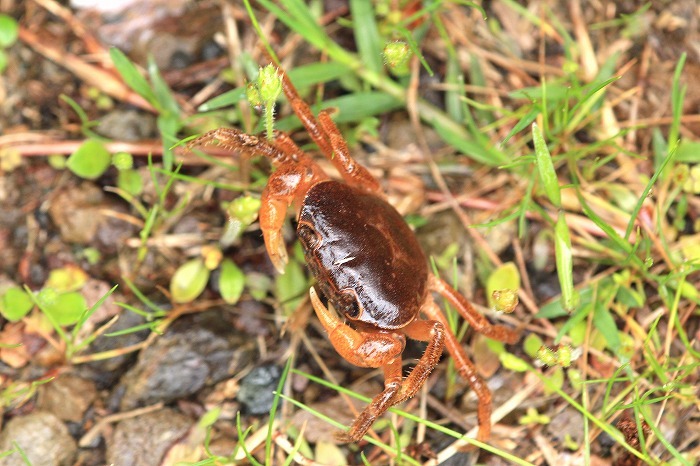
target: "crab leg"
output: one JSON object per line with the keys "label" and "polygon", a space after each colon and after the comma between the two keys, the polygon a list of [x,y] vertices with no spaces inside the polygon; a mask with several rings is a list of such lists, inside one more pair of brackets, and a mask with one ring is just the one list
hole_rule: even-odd
{"label": "crab leg", "polygon": [[232,151],[239,151],[247,155],[261,155],[269,158],[274,165],[279,165],[293,161],[290,153],[277,147],[263,138],[256,136],[247,134],[235,128],[219,128],[207,132],[187,144],[188,151],[197,146],[216,145]]}
{"label": "crab leg", "polygon": [[[491,429],[492,395],[486,383],[481,377],[459,342],[452,332],[446,332],[445,345],[453,360],[460,375],[470,386],[478,398],[477,411],[478,430],[477,439],[484,442],[489,438]],[[441,279],[431,275],[429,279],[429,289],[443,295],[473,327],[477,331],[491,338],[510,343],[517,341],[518,335],[515,331],[499,325],[491,325],[484,316],[477,312],[465,298]],[[441,322],[448,329],[449,324],[444,314],[431,298],[422,311],[427,317]]]}
{"label": "crab leg", "polygon": [[[492,410],[492,397],[487,385],[477,372],[473,364],[455,336],[450,332],[446,332],[445,337],[445,346],[455,362],[455,367],[458,371],[460,375],[470,386],[477,396],[478,400],[477,407],[477,417],[479,429],[477,436],[478,440],[482,441],[486,441],[490,435],[491,426],[490,421]],[[449,329],[449,324],[445,316],[436,304],[431,300],[422,310],[427,317],[439,321]]]}
{"label": "crab leg", "polygon": [[501,325],[492,325],[482,314],[478,312],[468,300],[443,280],[430,274],[428,283],[429,289],[438,293],[446,298],[457,310],[462,317],[467,320],[474,330],[490,338],[512,344],[518,340],[519,336],[518,332]]}
{"label": "crab leg", "polygon": [[250,135],[233,128],[220,128],[206,133],[188,144],[189,149],[195,146],[215,144],[231,150],[236,150],[248,155],[262,155],[270,159],[273,165],[280,167],[270,177],[261,197],[261,206],[259,214],[260,223],[269,257],[277,270],[283,274],[288,258],[281,231],[286,217],[286,209],[294,203],[300,204],[304,195],[312,185],[328,178],[315,164],[311,158],[298,148],[288,136],[282,133],[277,133],[275,141],[271,142],[259,137]]}
{"label": "crab leg", "polygon": [[313,140],[321,150],[325,157],[331,161],[344,179],[349,183],[384,197],[379,184],[366,168],[355,162],[351,156],[346,143],[337,127],[330,117],[330,113],[326,110],[322,111],[316,119],[307,103],[302,99],[284,71],[279,70],[285,94],[296,114]]}
{"label": "crab leg", "polygon": [[330,155],[324,152],[324,154],[333,164],[347,182],[363,189],[365,189],[383,198],[384,195],[378,182],[369,172],[365,167],[357,163],[351,156],[347,145],[339,130],[331,118],[329,112],[325,110],[318,115],[319,124],[330,141],[333,151]]}
{"label": "crab leg", "polygon": [[280,68],[278,71],[282,82],[283,90],[287,98],[295,113],[313,140],[324,154],[332,154],[333,150],[329,142],[313,114],[309,106],[299,95],[297,90],[288,77],[285,71]]}
{"label": "crab leg", "polygon": [[389,408],[414,396],[423,385],[434,368],[438,363],[444,348],[445,328],[440,322],[417,320],[400,330],[411,338],[422,341],[429,341],[424,354],[406,378],[402,378],[402,365],[400,357],[382,367],[385,379],[385,390],[377,395],[356,419],[347,433],[340,437],[345,440],[355,442],[360,440],[379,417],[386,412]]}
{"label": "crab leg", "polygon": [[[424,384],[432,371],[438,363],[443,352],[446,333],[446,327],[440,322],[436,320],[414,320],[401,330],[411,339],[429,342],[421,358],[418,363],[404,380],[402,385],[402,389],[394,401],[395,404],[399,403],[416,395],[416,394]],[[427,299],[432,301],[432,297],[428,296]]]}
{"label": "crab leg", "polygon": [[329,334],[329,339],[338,353],[348,361],[360,367],[381,367],[384,373],[385,389],[373,399],[353,423],[348,432],[340,435],[343,440],[357,442],[363,437],[379,416],[383,414],[392,406],[414,396],[423,385],[431,372],[437,364],[441,355],[446,332],[443,324],[437,321],[415,320],[400,330],[411,338],[428,342],[425,352],[417,364],[406,378],[402,378],[402,365],[401,354],[405,345],[405,336],[392,331],[366,333],[355,330],[345,324],[323,305],[312,286],[310,290],[311,302],[321,323]]}

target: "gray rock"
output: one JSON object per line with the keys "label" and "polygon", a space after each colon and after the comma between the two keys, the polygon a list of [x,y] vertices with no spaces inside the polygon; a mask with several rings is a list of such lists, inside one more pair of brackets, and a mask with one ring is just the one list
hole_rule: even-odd
{"label": "gray rock", "polygon": [[152,466],[161,464],[163,457],[178,441],[184,437],[193,424],[189,418],[171,409],[164,409],[146,414],[119,422],[116,427],[112,438],[107,440],[107,464],[122,466]]}
{"label": "gray rock", "polygon": [[123,397],[120,403],[121,410],[129,410],[139,406],[148,405],[158,402],[168,402],[194,394],[207,385],[212,385],[234,374],[247,364],[253,357],[255,344],[254,339],[237,332],[224,317],[224,313],[220,309],[181,318],[162,336],[152,345],[142,351],[135,366],[126,373],[120,382],[118,392],[123,392]]}
{"label": "gray rock", "polygon": [[[15,449],[14,442],[18,445],[29,460],[32,466],[67,466],[73,464],[77,449],[76,442],[70,435],[66,426],[54,415],[47,412],[37,411],[27,415],[11,419],[0,434],[0,452],[11,451]],[[25,466],[26,464],[19,453],[15,453],[0,459],[0,466]]]}
{"label": "gray rock", "polygon": [[243,406],[247,414],[256,415],[262,415],[270,412],[275,395],[274,394],[281,376],[281,370],[278,366],[267,364],[255,368],[241,380],[239,391],[236,398]]}
{"label": "gray rock", "polygon": [[[132,362],[137,357],[134,352],[76,366],[76,370],[80,375],[93,381],[100,389],[112,387],[116,383],[126,370],[126,365]],[[91,344],[87,353],[93,354],[110,351],[135,345],[147,338],[150,332],[145,330],[109,337],[101,336]],[[145,322],[144,317],[131,311],[123,310],[117,322],[108,331],[115,332],[138,326]]]}
{"label": "gray rock", "polygon": [[154,117],[144,112],[140,112],[133,110],[128,110],[116,109],[102,117],[96,129],[98,133],[112,139],[131,141],[136,141],[149,138],[154,136],[156,131],[156,125]]}

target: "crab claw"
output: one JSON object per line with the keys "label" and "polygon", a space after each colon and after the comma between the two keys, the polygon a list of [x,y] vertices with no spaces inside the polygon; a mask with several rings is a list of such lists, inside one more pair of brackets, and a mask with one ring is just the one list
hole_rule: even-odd
{"label": "crab claw", "polygon": [[288,255],[286,249],[286,247],[281,234],[277,231],[269,231],[264,235],[266,247],[269,257],[275,268],[280,274],[284,274],[286,266],[288,262]]}

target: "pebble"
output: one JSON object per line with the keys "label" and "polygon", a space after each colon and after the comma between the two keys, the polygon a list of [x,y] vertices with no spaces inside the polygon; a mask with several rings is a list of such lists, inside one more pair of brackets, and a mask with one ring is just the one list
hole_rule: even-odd
{"label": "pebble", "polygon": [[137,362],[123,377],[116,393],[123,394],[120,404],[120,410],[129,410],[141,406],[162,402],[166,403],[195,394],[205,386],[212,385],[239,371],[253,359],[255,341],[248,336],[238,333],[224,317],[224,313],[220,309],[183,317],[177,320],[168,331],[140,353]]}
{"label": "pebble", "polygon": [[[15,449],[13,442],[18,445],[32,466],[65,466],[72,465],[77,451],[76,443],[69,433],[67,427],[53,414],[46,412],[36,411],[27,415],[11,419],[6,425],[0,434],[0,452],[7,452]],[[15,453],[0,459],[0,466],[23,466],[27,464],[19,453]]]}
{"label": "pebble", "polygon": [[241,380],[239,391],[236,398],[242,405],[246,414],[255,415],[261,415],[269,413],[272,407],[273,401],[275,396],[274,392],[277,388],[281,375],[281,370],[278,366],[270,364],[265,364],[255,368]]}
{"label": "pebble", "polygon": [[[82,376],[95,382],[98,388],[110,388],[116,383],[126,370],[126,365],[132,362],[136,357],[135,353],[128,353],[105,359],[80,365],[76,368]],[[110,337],[100,337],[93,342],[86,353],[95,354],[132,346],[144,340],[149,334],[149,330],[138,331]],[[134,327],[143,323],[145,318],[137,314],[129,311],[123,311],[116,323],[109,328],[108,332],[115,332]]]}
{"label": "pebble", "polygon": [[162,409],[118,422],[111,440],[107,442],[107,464],[137,466],[150,466],[159,465],[166,454],[180,439],[184,438],[194,422],[185,416],[171,409]]}
{"label": "pebble", "polygon": [[37,407],[53,414],[63,421],[67,421],[78,422],[82,421],[84,414],[96,398],[97,394],[96,388],[92,382],[74,375],[67,374],[59,377],[47,384],[41,386],[39,392],[37,403]]}
{"label": "pebble", "polygon": [[86,245],[91,245],[100,224],[105,220],[100,210],[104,209],[103,200],[103,191],[92,183],[85,182],[78,185],[69,187],[56,193],[49,206],[49,215],[60,231],[61,237],[65,242]]}

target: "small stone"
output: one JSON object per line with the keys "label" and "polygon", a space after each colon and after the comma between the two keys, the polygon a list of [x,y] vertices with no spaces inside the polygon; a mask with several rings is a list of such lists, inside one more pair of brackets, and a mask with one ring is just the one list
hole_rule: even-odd
{"label": "small stone", "polygon": [[85,412],[95,399],[97,394],[95,386],[91,381],[72,375],[63,375],[46,384],[41,386],[37,403],[38,407],[55,415],[60,419],[64,421],[80,422],[83,418]]}
{"label": "small stone", "polygon": [[[69,433],[67,427],[54,415],[47,412],[37,411],[27,415],[11,419],[0,434],[0,453],[15,450],[14,442],[18,445],[32,466],[67,466],[73,464],[77,449],[76,443]],[[0,459],[0,466],[23,466],[27,464],[19,453],[15,453]]]}
{"label": "small stone", "polygon": [[254,342],[245,335],[238,333],[229,322],[225,320],[221,310],[211,311],[181,318],[162,336],[155,340],[154,344],[143,350],[139,355],[137,363],[121,378],[119,391],[123,390],[124,394],[120,404],[122,410],[129,410],[137,407],[162,402],[168,402],[195,394],[205,386],[214,384],[234,374],[247,364],[252,359]]}
{"label": "small stone", "polygon": [[242,404],[247,414],[256,415],[262,415],[270,412],[275,395],[274,393],[281,377],[281,369],[277,366],[270,364],[266,364],[255,368],[241,380],[240,388],[236,399]]}
{"label": "small stone", "polygon": [[61,237],[65,242],[79,244],[91,244],[98,228],[105,218],[100,211],[104,208],[102,204],[103,194],[101,190],[93,184],[87,182],[58,192],[49,205],[49,214],[55,225],[59,228]]}
{"label": "small stone", "polygon": [[[90,362],[75,367],[80,376],[92,380],[101,389],[108,388],[114,385],[126,370],[126,365],[137,357],[133,352],[119,355],[107,359]],[[110,351],[135,345],[146,339],[150,332],[146,329],[138,332],[130,332],[115,336],[109,337],[102,336],[96,339],[89,347],[87,353],[94,354]],[[129,311],[123,310],[115,324],[109,328],[109,332],[116,332],[141,325],[145,322],[143,316]],[[108,304],[112,297],[107,300]]]}
{"label": "small stone", "polygon": [[151,466],[161,464],[162,459],[177,442],[184,437],[194,423],[190,419],[176,411],[169,409],[162,409],[122,421],[117,424],[111,439],[107,439],[107,464],[138,466]]}
{"label": "small stone", "polygon": [[100,118],[100,123],[95,130],[100,134],[114,140],[137,141],[153,137],[156,133],[156,125],[154,117],[144,112],[140,112],[133,110],[125,110],[117,109],[107,114]]}

